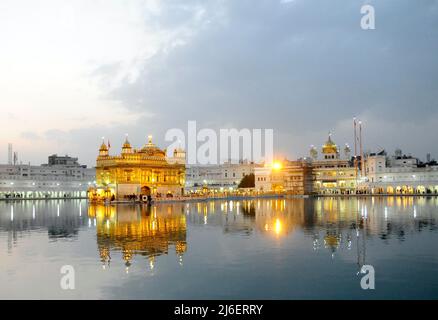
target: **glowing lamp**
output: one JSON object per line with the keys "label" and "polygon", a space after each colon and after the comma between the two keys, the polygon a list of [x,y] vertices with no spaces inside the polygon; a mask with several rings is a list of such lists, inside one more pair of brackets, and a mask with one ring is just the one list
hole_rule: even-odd
{"label": "glowing lamp", "polygon": [[279,162],[274,162],[272,167],[273,167],[274,170],[278,170],[282,169],[282,164]]}

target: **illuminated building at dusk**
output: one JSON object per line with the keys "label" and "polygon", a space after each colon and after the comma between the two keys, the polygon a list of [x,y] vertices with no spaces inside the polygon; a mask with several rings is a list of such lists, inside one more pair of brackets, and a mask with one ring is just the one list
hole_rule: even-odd
{"label": "illuminated building at dusk", "polygon": [[276,161],[271,165],[267,165],[255,169],[255,178],[256,190],[262,192],[284,192],[288,194],[302,195],[319,194],[351,194],[356,192],[356,170],[351,162],[350,155],[350,149],[348,145],[345,146],[343,156],[341,156],[339,148],[332,140],[330,134],[327,141],[322,147],[322,158],[318,157],[318,150],[312,145],[310,152],[310,158],[304,158],[297,161],[292,161],[286,160],[280,161]]}
{"label": "illuminated building at dusk", "polygon": [[322,147],[322,157],[318,158],[318,153],[316,148],[312,145],[310,152],[314,181],[313,186],[313,193],[320,194],[352,194],[356,192],[357,182],[357,178],[356,169],[351,160],[351,152],[350,147],[346,143],[342,156],[340,148],[333,142],[330,134],[327,141]]}
{"label": "illuminated building at dusk", "polygon": [[391,157],[387,156],[385,151],[369,154],[365,161],[366,173],[366,177],[360,187],[368,193],[375,194],[438,194],[438,165],[436,161],[430,160],[425,163],[414,157],[409,155],[403,155],[401,150],[396,150],[395,154]]}
{"label": "illuminated building at dusk", "polygon": [[21,164],[13,163],[0,165],[0,199],[45,199],[68,198],[86,198],[89,186],[93,184],[95,179],[95,169],[79,164],[78,159],[68,156],[59,156],[55,154],[48,157],[48,163],[41,165]]}
{"label": "illuminated building at dusk", "polygon": [[140,149],[133,149],[127,138],[123,145],[121,154],[113,156],[109,154],[109,147],[103,142],[99,150],[99,154],[96,164],[96,188],[90,189],[89,193],[90,199],[95,200],[112,199],[122,200],[129,196],[148,196],[152,195],[166,197],[183,195],[185,182],[185,152],[177,148],[174,152],[174,157],[170,158],[166,157],[166,150],[162,150],[155,145],[152,141],[152,136],[149,136],[148,143]]}

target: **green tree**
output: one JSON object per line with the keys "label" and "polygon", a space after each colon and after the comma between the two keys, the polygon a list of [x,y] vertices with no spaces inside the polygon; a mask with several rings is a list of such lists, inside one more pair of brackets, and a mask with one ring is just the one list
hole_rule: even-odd
{"label": "green tree", "polygon": [[246,175],[244,176],[240,182],[238,186],[238,188],[254,188],[255,186],[255,175],[251,173],[252,174]]}

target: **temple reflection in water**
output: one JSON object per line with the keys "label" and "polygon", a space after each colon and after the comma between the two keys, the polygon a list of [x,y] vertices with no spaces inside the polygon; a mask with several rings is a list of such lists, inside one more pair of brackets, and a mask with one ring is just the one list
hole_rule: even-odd
{"label": "temple reflection in water", "polygon": [[422,231],[434,231],[438,229],[436,208],[438,204],[437,197],[405,197],[332,198],[328,197],[312,199],[258,199],[234,201],[212,201],[185,203],[161,204],[152,207],[144,205],[128,205],[108,206],[96,204],[87,206],[86,201],[46,201],[2,202],[0,213],[0,236],[6,239],[8,254],[13,254],[16,247],[34,232],[41,234],[45,232],[51,242],[67,240],[78,241],[84,232],[91,232],[96,235],[96,242],[91,246],[97,246],[96,263],[100,260],[104,269],[112,263],[124,264],[127,269],[133,264],[153,269],[158,256],[166,255],[175,256],[175,264],[182,264],[184,255],[189,248],[187,235],[207,227],[213,232],[222,232],[225,237],[241,236],[261,239],[265,242],[276,242],[293,241],[293,237],[304,237],[307,250],[329,254],[333,259],[338,253],[361,266],[367,262],[367,243],[378,240],[385,245],[404,242]]}
{"label": "temple reflection in water", "polygon": [[181,265],[183,256],[187,249],[186,234],[187,231],[185,214],[181,214],[181,210],[171,205],[167,206],[153,207],[145,205],[122,205],[116,206],[94,205],[89,205],[88,214],[91,219],[96,218],[96,225],[97,243],[100,257],[103,267],[111,265],[111,252],[121,252],[123,260],[128,270],[132,263],[135,255],[142,256],[148,259],[150,268],[154,269],[155,258],[160,255],[169,253],[169,247],[174,250]]}

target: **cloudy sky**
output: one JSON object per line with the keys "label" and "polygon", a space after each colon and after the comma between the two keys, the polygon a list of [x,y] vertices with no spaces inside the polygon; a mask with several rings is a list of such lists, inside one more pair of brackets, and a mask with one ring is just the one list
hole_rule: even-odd
{"label": "cloudy sky", "polygon": [[[42,163],[50,153],[77,155],[84,164],[93,165],[102,135],[111,140],[114,152],[118,151],[125,134],[129,132],[131,142],[138,146],[144,144],[147,134],[153,134],[157,143],[164,147],[164,133],[171,128],[186,129],[188,120],[197,120],[199,128],[274,128],[277,151],[291,158],[307,155],[310,143],[321,146],[330,130],[337,144],[352,143],[352,118],[356,116],[364,121],[364,143],[367,150],[385,148],[391,152],[398,147],[423,159],[428,152],[438,159],[437,132],[438,120],[438,1],[430,0],[332,0],[186,0],[182,1],[46,0],[1,0],[0,5],[0,163],[7,162],[7,143],[11,141],[23,162]],[[360,28],[361,6],[368,3],[376,9],[376,29],[365,31]]]}

